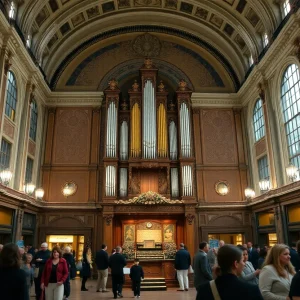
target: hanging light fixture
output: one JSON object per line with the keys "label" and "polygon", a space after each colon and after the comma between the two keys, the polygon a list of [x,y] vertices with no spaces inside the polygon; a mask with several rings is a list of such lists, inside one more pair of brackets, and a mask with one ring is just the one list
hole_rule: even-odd
{"label": "hanging light fixture", "polygon": [[265,192],[269,190],[270,188],[270,180],[268,179],[263,179],[259,181],[259,185],[260,189],[261,192]]}
{"label": "hanging light fixture", "polygon": [[255,196],[255,192],[251,187],[247,187],[244,192],[245,194],[246,199],[249,200],[253,199]]}
{"label": "hanging light fixture", "polygon": [[3,169],[0,173],[0,177],[1,183],[5,185],[6,186],[7,186],[12,178],[12,172],[10,170],[6,169],[4,171]]}
{"label": "hanging light fixture", "polygon": [[44,190],[41,188],[39,188],[35,190],[35,194],[36,198],[42,200],[42,199],[44,195]]}
{"label": "hanging light fixture", "polygon": [[291,162],[286,168],[286,172],[288,179],[292,182],[296,181],[298,173],[298,170],[296,166],[294,166]]}
{"label": "hanging light fixture", "polygon": [[31,196],[33,193],[35,189],[35,185],[32,183],[26,183],[24,187],[25,193]]}

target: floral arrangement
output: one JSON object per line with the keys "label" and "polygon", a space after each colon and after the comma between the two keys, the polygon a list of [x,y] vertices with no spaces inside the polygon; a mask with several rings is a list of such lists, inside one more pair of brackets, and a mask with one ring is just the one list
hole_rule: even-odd
{"label": "floral arrangement", "polygon": [[116,203],[121,204],[142,204],[147,205],[166,204],[173,204],[182,203],[185,201],[181,200],[172,200],[168,199],[157,193],[152,191],[148,191],[148,192],[143,193],[137,197],[132,198],[134,199],[125,200],[121,200],[115,201]]}
{"label": "floral arrangement", "polygon": [[165,259],[173,259],[175,258],[176,250],[177,252],[176,245],[176,244],[172,242],[164,242],[163,245],[163,247]]}
{"label": "floral arrangement", "polygon": [[124,242],[123,246],[122,247],[122,251],[125,256],[126,254],[126,258],[129,260],[131,260],[135,258],[135,243],[133,242]]}

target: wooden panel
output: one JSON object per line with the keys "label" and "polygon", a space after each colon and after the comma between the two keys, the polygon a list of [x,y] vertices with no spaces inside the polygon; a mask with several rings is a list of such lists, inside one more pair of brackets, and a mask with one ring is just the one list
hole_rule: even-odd
{"label": "wooden panel", "polygon": [[86,108],[61,108],[57,110],[56,119],[54,141],[53,160],[53,164],[89,164],[90,148],[91,110]]}
{"label": "wooden panel", "polygon": [[206,110],[202,110],[201,115],[202,142],[203,148],[203,160],[204,164],[211,165],[235,165],[238,163],[237,154],[236,135],[235,128],[235,123],[233,114],[232,110],[218,109],[208,109]]}
{"label": "wooden panel", "polygon": [[[88,202],[89,178],[89,171],[77,171],[69,172],[65,171],[63,172],[52,172],[51,174],[49,190],[49,199],[46,199],[50,202]],[[75,194],[67,198],[64,197],[62,193],[62,187],[65,183],[71,181],[77,183],[77,190]]]}
{"label": "wooden panel", "polygon": [[[238,201],[242,201],[240,177],[239,170],[205,170],[204,173],[204,199],[208,202],[217,202]],[[225,196],[222,196],[216,193],[215,188],[215,184],[220,180],[225,180],[228,182],[230,189],[229,193]]]}
{"label": "wooden panel", "polygon": [[143,170],[141,173],[141,193],[144,193],[149,191],[158,192],[158,173],[152,170]]}

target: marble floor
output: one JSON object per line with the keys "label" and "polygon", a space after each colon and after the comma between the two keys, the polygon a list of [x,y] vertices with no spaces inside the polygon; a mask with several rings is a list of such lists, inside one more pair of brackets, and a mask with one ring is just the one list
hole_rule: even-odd
{"label": "marble floor", "polygon": [[[112,288],[107,289],[111,292],[105,293],[96,293],[96,280],[88,280],[86,286],[89,291],[83,292],[80,291],[81,283],[80,278],[75,278],[77,279],[71,281],[71,295],[68,300],[90,300],[109,299],[113,299]],[[145,291],[141,292],[140,300],[154,300],[158,299],[169,300],[196,300],[196,292],[195,288],[192,288],[188,291],[183,292],[179,292],[176,288],[170,288],[166,291]],[[130,299],[134,299],[131,289],[125,288],[123,291],[123,300]],[[31,291],[31,300],[35,299],[34,296],[34,288]]]}

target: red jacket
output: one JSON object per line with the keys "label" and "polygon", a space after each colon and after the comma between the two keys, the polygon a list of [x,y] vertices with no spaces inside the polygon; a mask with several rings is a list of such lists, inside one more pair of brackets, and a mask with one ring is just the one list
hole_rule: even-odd
{"label": "red jacket", "polygon": [[[57,282],[65,282],[68,276],[68,267],[65,259],[64,258],[60,258],[58,263],[57,270]],[[45,265],[44,271],[43,271],[41,279],[41,283],[45,283],[44,284],[47,288],[49,281],[50,277],[52,268],[52,258],[48,259]]]}

